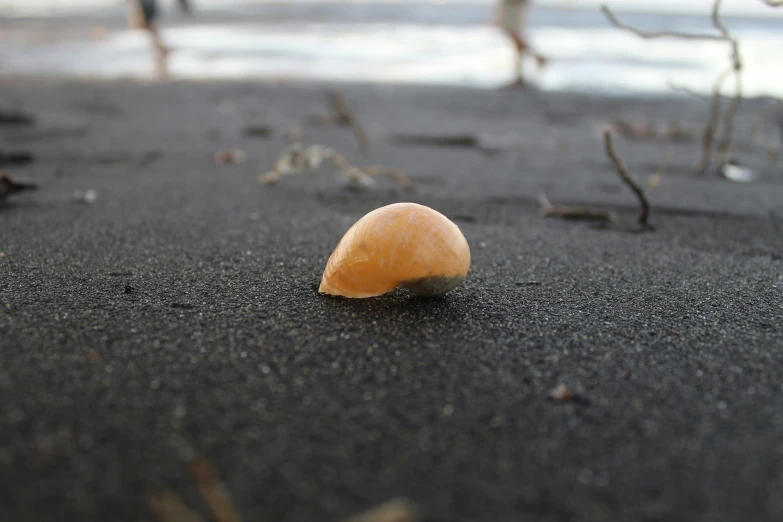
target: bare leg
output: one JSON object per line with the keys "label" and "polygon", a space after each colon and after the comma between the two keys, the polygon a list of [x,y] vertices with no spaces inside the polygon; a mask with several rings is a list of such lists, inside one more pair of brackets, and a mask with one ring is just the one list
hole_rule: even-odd
{"label": "bare leg", "polygon": [[154,55],[157,75],[159,79],[164,79],[168,77],[168,55],[170,51],[165,45],[156,26],[150,24],[147,29],[151,36],[154,49]]}
{"label": "bare leg", "polygon": [[153,54],[157,76],[162,79],[168,77],[168,68],[167,57],[169,53],[169,49],[164,44],[159,31],[154,20],[157,14],[157,6],[155,0],[129,0],[129,6],[128,14],[129,18],[129,25],[133,28],[142,29],[146,31],[150,36],[153,48]]}
{"label": "bare leg", "polygon": [[531,48],[525,39],[514,31],[504,30],[505,34],[511,39],[514,44],[515,49],[514,60],[514,67],[516,74],[516,79],[508,87],[521,86],[525,86],[526,83],[523,72],[523,65],[522,61],[525,55],[531,55],[536,61],[539,68],[545,67],[547,59]]}
{"label": "bare leg", "polygon": [[126,12],[128,27],[131,29],[145,29],[146,25],[143,8],[140,2],[136,0],[128,0]]}
{"label": "bare leg", "polygon": [[512,85],[525,86],[525,81],[523,71],[523,65],[522,61],[525,53],[528,47],[525,41],[516,33],[512,31],[507,31],[506,33],[511,39],[514,44],[515,49],[514,58],[515,79]]}
{"label": "bare leg", "polygon": [[503,30],[506,35],[514,43],[513,66],[515,73],[515,79],[505,86],[509,88],[518,87],[525,87],[526,83],[523,70],[523,58],[528,47],[526,43],[516,32],[509,30]]}

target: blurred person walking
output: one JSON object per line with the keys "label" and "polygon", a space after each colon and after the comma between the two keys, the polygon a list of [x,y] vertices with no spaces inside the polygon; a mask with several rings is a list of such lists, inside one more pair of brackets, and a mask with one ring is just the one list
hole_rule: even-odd
{"label": "blurred person walking", "polygon": [[165,78],[168,74],[167,58],[169,53],[169,48],[164,44],[156,21],[158,17],[158,4],[156,0],[128,0],[128,25],[135,29],[141,29],[149,33],[152,44],[156,70],[159,78]]}
{"label": "blurred person walking", "polygon": [[523,59],[528,53],[535,59],[539,68],[546,64],[546,58],[536,52],[529,44],[526,38],[525,31],[527,19],[527,15],[531,0],[500,0],[497,23],[504,33],[513,43],[515,48],[514,61],[515,78],[509,86],[526,86],[523,68]]}
{"label": "blurred person walking", "polygon": [[[157,0],[128,0],[128,19],[130,27],[147,31],[151,38],[158,77],[164,78],[168,75],[167,58],[170,50],[164,43],[157,25],[157,20],[159,12]],[[189,0],[178,0],[181,10],[186,13],[190,12],[191,5]]]}

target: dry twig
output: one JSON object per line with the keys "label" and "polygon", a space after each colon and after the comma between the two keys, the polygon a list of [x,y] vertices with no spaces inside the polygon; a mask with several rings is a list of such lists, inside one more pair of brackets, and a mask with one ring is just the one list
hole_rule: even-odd
{"label": "dry twig", "polygon": [[[644,39],[671,38],[675,38],[691,40],[706,40],[723,41],[726,39],[722,36],[708,33],[696,34],[673,31],[643,31],[623,23],[617,17],[606,4],[601,4],[601,10],[607,18],[611,25],[617,28],[629,31]],[[717,0],[717,4],[721,1]]]}
{"label": "dry twig", "polygon": [[635,122],[618,119],[613,122],[612,126],[615,131],[622,136],[637,141],[678,142],[684,142],[691,141],[694,137],[694,133],[688,129],[675,122],[669,125],[668,129],[664,130],[660,129],[657,125],[651,122]]}
{"label": "dry twig", "polygon": [[408,500],[402,499],[394,499],[368,511],[345,520],[344,522],[416,522],[418,519],[414,507]]}
{"label": "dry twig", "polygon": [[336,89],[330,89],[330,100],[335,113],[343,124],[351,126],[356,137],[359,148],[366,151],[369,147],[369,139],[363,126],[348,105],[340,91]]}
{"label": "dry twig", "polygon": [[312,120],[322,124],[341,126],[350,126],[356,138],[357,144],[361,150],[365,150],[369,149],[369,139],[364,127],[349,107],[343,95],[338,89],[333,88],[328,91],[329,97],[329,101],[333,111],[329,116],[311,118]]}
{"label": "dry twig", "polygon": [[696,174],[701,175],[705,173],[710,163],[713,141],[720,120],[722,100],[720,92],[721,86],[728,76],[732,73],[733,69],[728,69],[719,75],[714,84],[710,100],[710,108],[708,121],[704,128],[702,135],[701,157],[694,168]]}
{"label": "dry twig", "polygon": [[722,168],[728,160],[728,156],[731,146],[734,119],[739,109],[742,99],[742,79],[741,74],[743,65],[739,49],[739,42],[731,36],[720,15],[721,0],[715,0],[713,5],[712,16],[713,24],[723,37],[731,46],[731,52],[732,70],[734,74],[735,82],[734,96],[729,106],[724,114],[722,128],[722,136],[718,148],[718,169]]}
{"label": "dry twig", "polygon": [[568,220],[576,220],[606,222],[613,221],[615,218],[614,214],[601,209],[589,207],[576,207],[557,205],[553,205],[544,193],[538,194],[538,202],[542,208],[541,215],[548,217],[559,217]]}
{"label": "dry twig", "polygon": [[640,213],[637,220],[640,225],[647,226],[649,214],[649,204],[640,186],[635,182],[622,159],[617,154],[614,148],[612,133],[608,130],[604,130],[604,140],[606,153],[614,165],[621,179],[633,192],[639,201],[640,205]]}
{"label": "dry twig", "polygon": [[739,42],[732,36],[723,22],[720,13],[722,0],[714,0],[711,15],[712,24],[719,34],[699,33],[685,33],[674,31],[642,31],[621,22],[605,4],[600,7],[602,11],[613,26],[629,31],[644,39],[667,38],[676,38],[690,40],[706,40],[727,42],[730,46],[732,67],[726,72],[721,73],[713,89],[709,120],[703,132],[702,149],[702,156],[695,169],[697,173],[701,174],[705,172],[709,164],[709,159],[712,149],[712,144],[720,118],[720,88],[728,75],[733,73],[735,77],[735,85],[733,98],[731,103],[723,115],[722,133],[718,148],[718,172],[727,161],[733,134],[733,122],[742,100],[742,87],[741,74],[743,66],[739,49]]}
{"label": "dry twig", "polygon": [[753,142],[760,147],[767,153],[769,162],[773,164],[778,161],[783,145],[783,122],[779,126],[779,137],[777,144],[771,142],[765,134],[764,129],[766,122],[771,116],[778,115],[783,109],[783,102],[777,102],[770,104],[757,114],[751,126],[751,133]]}
{"label": "dry twig", "polygon": [[412,184],[410,179],[402,170],[384,166],[371,166],[362,168],[351,165],[345,158],[333,149],[320,145],[312,145],[304,149],[300,143],[295,143],[279,158],[271,171],[261,175],[259,181],[265,184],[275,184],[284,176],[316,170],[326,160],[331,161],[345,179],[352,183],[364,186],[373,186],[375,182],[374,177],[381,176],[386,176],[390,177],[403,187],[408,187]]}

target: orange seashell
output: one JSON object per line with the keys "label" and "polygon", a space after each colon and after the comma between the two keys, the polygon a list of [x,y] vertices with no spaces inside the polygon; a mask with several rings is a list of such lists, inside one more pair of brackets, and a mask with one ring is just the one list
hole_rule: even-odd
{"label": "orange seashell", "polygon": [[470,264],[470,252],[468,243],[457,225],[438,212],[428,207],[412,203],[398,203],[379,208],[365,215],[348,230],[328,260],[319,289],[320,293],[355,298],[361,298],[377,296],[387,293],[400,286],[422,295],[437,295],[445,293],[459,285],[466,277]]}

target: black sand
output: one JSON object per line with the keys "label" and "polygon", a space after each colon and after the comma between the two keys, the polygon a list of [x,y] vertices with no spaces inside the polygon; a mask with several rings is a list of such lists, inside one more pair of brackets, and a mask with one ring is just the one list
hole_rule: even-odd
{"label": "black sand", "polygon": [[[4,81],[0,103],[37,114],[33,128],[0,127],[0,148],[34,152],[35,161],[10,173],[40,183],[41,191],[12,198],[0,208],[0,426],[0,521],[150,521],[145,499],[155,489],[172,489],[206,518],[208,512],[186,470],[193,455],[212,459],[245,521],[335,521],[397,496],[411,498],[427,521],[596,520],[770,521],[783,519],[783,185],[780,173],[749,140],[750,119],[762,102],[746,102],[738,126],[737,155],[763,176],[747,186],[690,174],[698,143],[670,145],[616,140],[619,151],[642,183],[671,149],[673,163],[652,197],[654,233],[634,230],[635,202],[605,159],[597,127],[614,116],[698,125],[705,118],[706,103],[691,99],[615,99],[565,94],[348,86],[342,92],[371,135],[371,151],[361,156],[348,129],[313,128],[305,116],[327,112],[323,87],[298,85],[75,83]],[[366,211],[397,200],[421,201],[457,221],[472,247],[473,267],[465,284],[441,299],[418,299],[401,291],[379,299],[352,301],[320,297],[315,291],[326,259],[345,230]],[[347,191],[326,169],[266,188],[255,177],[277,159],[286,129],[301,126],[305,142],[332,145],[358,164],[382,163],[406,169],[416,186],[408,193],[384,182],[375,191]],[[490,156],[472,149],[402,147],[389,142],[391,132],[519,133],[520,149]],[[610,228],[542,218],[534,197],[543,189],[554,202],[604,205],[620,217]],[[245,165],[215,166],[210,159],[217,149],[239,147],[249,152]],[[547,393],[561,381],[579,393],[579,400],[559,405]],[[270,139],[242,136],[246,125],[271,125]],[[95,203],[81,203],[73,193],[94,189]]]}

